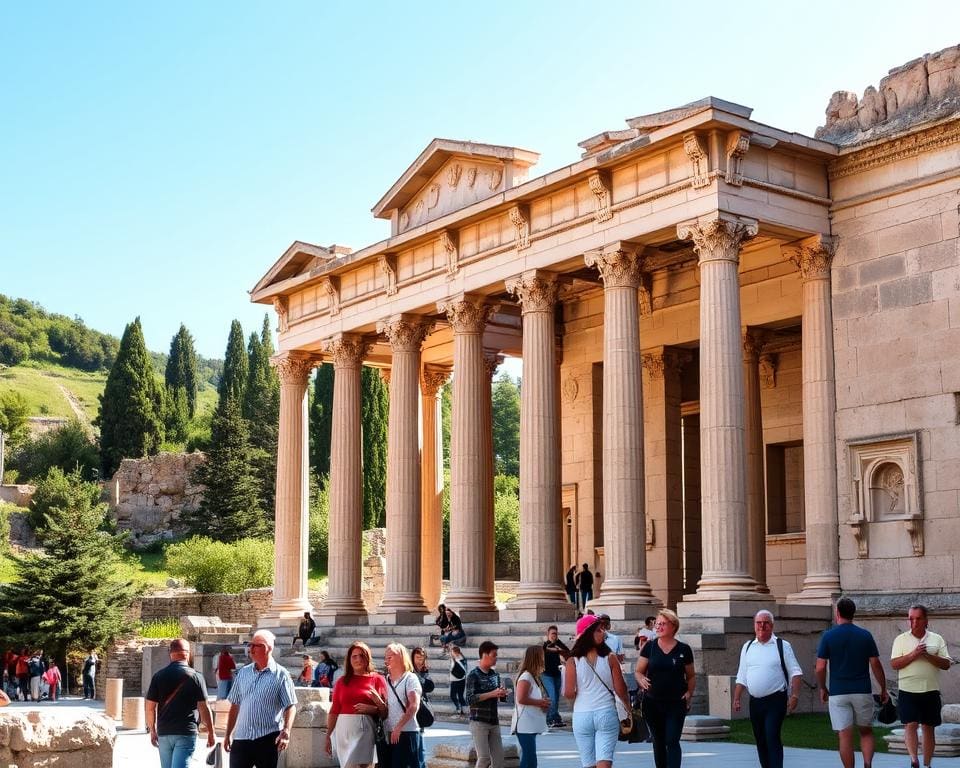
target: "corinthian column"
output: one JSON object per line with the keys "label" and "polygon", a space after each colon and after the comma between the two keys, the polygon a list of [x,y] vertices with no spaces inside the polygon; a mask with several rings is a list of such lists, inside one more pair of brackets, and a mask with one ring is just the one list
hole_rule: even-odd
{"label": "corinthian column", "polygon": [[510,601],[501,618],[512,620],[559,620],[572,618],[574,609],[566,598],[563,583],[564,566],[562,550],[560,483],[560,445],[555,316],[558,287],[556,274],[531,270],[506,282],[507,290],[519,298],[522,309],[522,350],[524,366],[520,413],[520,581],[516,597]]}
{"label": "corinthian column", "polygon": [[454,356],[451,438],[451,457],[450,564],[451,586],[446,602],[466,618],[476,620],[496,617],[493,586],[492,464],[490,409],[490,376],[486,373],[482,340],[485,326],[495,308],[482,299],[463,295],[438,303],[438,309],[447,315],[454,333]]}
{"label": "corinthian column", "polygon": [[260,621],[295,625],[304,612],[312,609],[308,599],[307,584],[308,562],[308,472],[307,391],[309,375],[317,363],[312,357],[296,352],[285,352],[270,359],[277,370],[280,381],[280,399],[275,514],[275,553],[273,597],[271,607]]}
{"label": "corinthian column", "polygon": [[744,401],[747,500],[749,572],[756,582],[756,592],[769,593],[769,588],[766,584],[766,515],[764,493],[764,474],[763,439],[759,371],[760,339],[758,332],[744,329],[743,337]]}
{"label": "corinthian column", "polygon": [[398,315],[378,324],[378,332],[387,336],[392,347],[387,458],[387,555],[385,592],[376,616],[370,622],[399,624],[417,622],[428,612],[422,594],[421,571],[421,473],[419,445],[419,386],[421,345],[434,324],[418,316]]}
{"label": "corinthian column", "polygon": [[424,366],[421,379],[421,420],[422,442],[421,467],[421,567],[423,596],[428,609],[433,610],[439,605],[442,577],[442,520],[441,516],[442,476],[442,452],[440,402],[439,392],[451,374],[448,370]]}
{"label": "corinthian column", "polygon": [[603,428],[603,512],[605,569],[600,596],[591,601],[591,607],[601,608],[615,619],[637,618],[646,614],[655,601],[646,574],[644,470],[642,391],[638,295],[641,276],[641,257],[635,246],[620,243],[585,255],[586,264],[599,270],[604,283]]}
{"label": "corinthian column", "polygon": [[717,217],[678,225],[679,239],[692,239],[699,258],[700,276],[700,404],[703,572],[695,595],[685,596],[684,600],[757,600],[756,583],[750,574],[746,493],[744,410],[744,395],[738,267],[741,242],[757,233],[757,222]]}
{"label": "corinthian column", "polygon": [[788,601],[829,604],[833,596],[840,592],[839,572],[835,424],[835,370],[830,283],[833,243],[829,238],[817,236],[805,240],[788,250],[788,254],[800,270],[802,282],[802,359],[804,488],[807,572],[801,593],[788,596]]}
{"label": "corinthian column", "polygon": [[361,365],[368,346],[358,335],[341,334],[325,342],[324,349],[332,358],[334,369],[334,386],[332,415],[329,500],[328,595],[317,615],[322,624],[366,623],[367,616],[361,593],[362,556],[361,551],[362,526]]}

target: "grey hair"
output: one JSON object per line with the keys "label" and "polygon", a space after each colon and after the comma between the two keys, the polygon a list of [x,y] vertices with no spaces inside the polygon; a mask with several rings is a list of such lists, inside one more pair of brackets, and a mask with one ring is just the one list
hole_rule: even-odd
{"label": "grey hair", "polygon": [[774,616],[771,611],[766,609],[762,609],[756,613],[754,617],[755,621],[758,617],[764,616],[768,617],[771,622],[774,622],[775,620]]}
{"label": "grey hair", "polygon": [[275,646],[276,636],[270,631],[265,629],[256,631],[253,636],[254,639],[259,637],[265,641],[271,651]]}

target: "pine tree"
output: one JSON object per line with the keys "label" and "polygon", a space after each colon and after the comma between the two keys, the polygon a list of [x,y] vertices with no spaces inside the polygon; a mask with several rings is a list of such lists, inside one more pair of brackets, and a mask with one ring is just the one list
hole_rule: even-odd
{"label": "pine tree", "polygon": [[222,407],[218,407],[212,422],[211,446],[206,461],[195,470],[194,481],[205,487],[202,502],[196,512],[182,514],[180,519],[191,533],[210,537],[220,541],[230,542],[247,537],[262,537],[270,534],[269,522],[261,506],[261,489],[252,465],[247,425],[242,416],[239,401],[229,396]]}
{"label": "pine tree", "polygon": [[47,507],[38,534],[43,551],[14,558],[15,578],[11,583],[0,586],[0,632],[10,645],[40,647],[51,653],[66,670],[66,652],[100,648],[131,629],[127,611],[136,592],[132,584],[117,576],[120,559],[119,537],[104,530],[108,527],[107,505],[98,503],[99,489],[96,484],[83,482],[78,470],[66,476],[58,469],[60,476],[52,481],[64,486],[57,505]]}
{"label": "pine tree", "polygon": [[228,398],[234,398],[239,407],[242,407],[248,376],[248,355],[244,345],[243,331],[240,322],[234,319],[231,324],[222,372],[218,388],[219,399],[217,409],[223,409]]}
{"label": "pine tree", "polygon": [[363,525],[365,529],[385,526],[386,522],[385,502],[386,498],[387,442],[389,400],[388,391],[376,369],[364,365],[361,375],[361,415],[362,435],[363,485]]}
{"label": "pine tree", "polygon": [[190,418],[186,387],[181,386],[171,387],[167,385],[165,399],[165,427],[167,440],[175,442],[184,442],[187,438]]}
{"label": "pine tree", "polygon": [[165,370],[165,383],[168,389],[174,389],[180,387],[184,388],[188,409],[188,415],[191,420],[194,416],[196,411],[196,402],[198,387],[198,364],[192,335],[182,323],[177,333],[171,340],[170,351]]}
{"label": "pine tree", "polygon": [[333,364],[325,363],[317,369],[310,414],[310,464],[318,478],[329,476],[330,463],[334,375]]}
{"label": "pine tree", "polygon": [[157,453],[164,439],[163,391],[154,374],[150,357],[145,345],[140,320],[136,319],[126,326],[118,353],[107,379],[104,391],[100,396],[100,408],[96,423],[100,428],[101,459],[104,476],[110,477],[124,458],[138,458]]}
{"label": "pine tree", "polygon": [[278,440],[280,380],[270,363],[274,350],[268,316],[265,316],[260,336],[252,333],[248,344],[248,376],[243,409],[243,414],[248,423],[250,444],[252,449],[251,460],[261,488],[261,507],[271,516],[275,505],[276,463]]}

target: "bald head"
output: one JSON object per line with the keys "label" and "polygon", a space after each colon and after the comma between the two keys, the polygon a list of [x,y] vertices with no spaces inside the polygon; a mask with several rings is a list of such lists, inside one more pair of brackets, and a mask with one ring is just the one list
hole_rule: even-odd
{"label": "bald head", "polygon": [[171,641],[169,648],[170,657],[175,660],[186,660],[190,654],[190,645],[188,641],[182,638],[178,638]]}

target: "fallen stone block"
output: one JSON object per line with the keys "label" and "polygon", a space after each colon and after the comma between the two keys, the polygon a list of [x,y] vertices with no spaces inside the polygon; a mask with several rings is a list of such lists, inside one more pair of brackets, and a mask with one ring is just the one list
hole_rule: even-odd
{"label": "fallen stone block", "polygon": [[0,765],[14,765],[20,768],[51,768],[55,766],[82,766],[86,768],[112,768],[115,736],[115,725],[102,715],[94,714],[73,722],[67,721],[39,712],[0,712]]}

